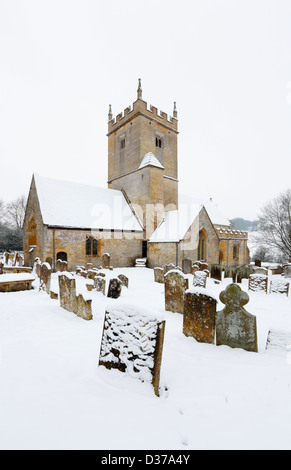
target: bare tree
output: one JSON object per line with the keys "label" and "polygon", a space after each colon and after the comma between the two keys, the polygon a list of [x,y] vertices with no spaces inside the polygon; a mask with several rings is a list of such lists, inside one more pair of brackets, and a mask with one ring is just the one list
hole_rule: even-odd
{"label": "bare tree", "polygon": [[290,188],[268,203],[262,208],[259,217],[259,237],[262,244],[270,248],[275,248],[289,260],[291,260],[291,190]]}
{"label": "bare tree", "polygon": [[9,225],[17,229],[22,229],[23,222],[25,213],[26,203],[26,197],[22,195],[14,200],[6,204],[6,220]]}
{"label": "bare tree", "polygon": [[3,225],[4,224],[5,210],[5,204],[2,199],[1,201],[0,199],[0,225]]}

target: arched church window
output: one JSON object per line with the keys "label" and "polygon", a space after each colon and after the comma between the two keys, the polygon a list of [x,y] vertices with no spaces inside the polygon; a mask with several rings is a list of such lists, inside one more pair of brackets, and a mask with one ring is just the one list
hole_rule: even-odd
{"label": "arched church window", "polygon": [[89,255],[97,256],[98,242],[98,241],[96,238],[92,237],[87,237],[86,240],[86,255],[91,256]]}
{"label": "arched church window", "polygon": [[199,233],[198,253],[198,260],[206,260],[207,254],[206,255],[207,243],[207,237],[206,233],[204,229],[201,229]]}
{"label": "arched church window", "polygon": [[156,147],[161,148],[162,148],[162,139],[161,137],[157,137],[155,138],[156,146]]}

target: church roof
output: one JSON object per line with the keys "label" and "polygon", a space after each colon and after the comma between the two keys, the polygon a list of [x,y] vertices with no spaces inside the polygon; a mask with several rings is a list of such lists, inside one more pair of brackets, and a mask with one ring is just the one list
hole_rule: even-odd
{"label": "church roof", "polygon": [[152,152],[148,152],[150,153],[145,154],[139,168],[140,169],[147,166],[154,166],[159,168],[164,169],[164,167],[155,156]]}
{"label": "church roof", "polygon": [[141,224],[132,212],[121,191],[77,183],[53,179],[34,174],[34,179],[44,225],[74,228],[101,229],[108,230],[117,230],[144,231]]}
{"label": "church roof", "polygon": [[207,201],[197,198],[191,196],[179,195],[179,209],[174,211],[169,211],[165,212],[163,220],[161,222],[150,238],[149,242],[178,242],[184,238],[186,233],[197,217],[204,206],[213,225],[218,225],[229,226],[230,224],[228,220],[211,200]]}

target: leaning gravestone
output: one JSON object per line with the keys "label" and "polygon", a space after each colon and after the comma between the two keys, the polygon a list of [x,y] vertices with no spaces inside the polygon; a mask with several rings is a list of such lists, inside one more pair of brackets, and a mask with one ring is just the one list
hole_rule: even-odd
{"label": "leaning gravestone", "polygon": [[172,270],[167,273],[164,278],[165,280],[164,285],[165,283],[165,310],[170,311],[175,313],[175,312],[183,314],[184,310],[184,297],[185,293],[188,288],[188,278],[181,272],[176,270]]}
{"label": "leaning gravestone", "polygon": [[82,294],[79,294],[76,298],[76,311],[75,313],[80,317],[86,320],[90,320],[93,318],[92,311],[92,301],[91,299],[87,300],[85,300]]}
{"label": "leaning gravestone", "polygon": [[164,269],[159,267],[155,267],[154,270],[154,278],[155,282],[162,283],[164,283]]}
{"label": "leaning gravestone", "polygon": [[129,280],[128,277],[123,274],[119,274],[121,275],[118,275],[118,277],[124,286],[128,288],[129,284]]}
{"label": "leaning gravestone", "polygon": [[117,299],[116,298],[120,297],[122,288],[122,282],[117,278],[111,278],[109,282],[108,292],[107,293],[107,297],[113,298]]}
{"label": "leaning gravestone", "polygon": [[45,290],[47,294],[50,294],[51,275],[52,271],[50,266],[48,263],[44,262],[45,263],[42,263],[40,270],[40,274],[41,288],[42,286]]}
{"label": "leaning gravestone", "polygon": [[103,365],[108,369],[114,368],[127,373],[138,378],[143,381],[151,382],[154,388],[155,395],[159,396],[159,388],[160,372],[164,335],[165,321],[161,321],[153,316],[151,312],[140,312],[139,307],[125,306],[120,307],[106,311],[105,315],[99,360],[99,365]]}
{"label": "leaning gravestone", "polygon": [[192,262],[191,260],[186,258],[182,260],[182,270],[184,274],[191,274],[192,272]]}
{"label": "leaning gravestone", "polygon": [[59,292],[60,306],[68,311],[76,313],[76,284],[75,280],[71,275],[67,274],[63,274],[58,276],[59,286]]}
{"label": "leaning gravestone", "polygon": [[195,271],[193,275],[193,286],[202,287],[206,288],[207,273],[204,271]]}
{"label": "leaning gravestone", "polygon": [[102,267],[105,268],[109,268],[110,266],[110,255],[108,253],[104,253],[102,256]]}
{"label": "leaning gravestone", "polygon": [[185,296],[183,323],[183,333],[185,336],[194,337],[199,342],[214,344],[215,330],[216,306],[217,302],[215,298],[205,292],[204,288],[194,287],[187,290]]}
{"label": "leaning gravestone", "polygon": [[233,348],[241,348],[247,351],[258,352],[256,317],[245,310],[244,306],[249,302],[249,295],[236,284],[230,284],[220,294],[220,300],[225,306],[223,310],[216,313],[216,344],[229,346]]}
{"label": "leaning gravestone", "polygon": [[251,274],[249,277],[249,283],[248,287],[250,291],[259,292],[259,291],[263,291],[267,293],[268,289],[268,276],[260,274]]}

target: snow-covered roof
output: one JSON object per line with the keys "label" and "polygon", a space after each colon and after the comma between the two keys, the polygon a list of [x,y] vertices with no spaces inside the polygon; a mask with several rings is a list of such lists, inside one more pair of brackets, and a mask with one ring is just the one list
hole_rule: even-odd
{"label": "snow-covered roof", "polygon": [[49,178],[34,174],[35,183],[44,224],[54,226],[78,228],[86,228],[110,230],[126,230],[143,231],[142,226],[132,212],[121,191],[87,185],[79,183],[58,180]]}
{"label": "snow-covered roof", "polygon": [[164,218],[152,235],[149,241],[152,242],[177,242],[183,239],[187,231],[194,221],[202,208],[202,204],[192,204],[192,205],[179,208],[179,210],[169,211],[165,212]]}
{"label": "snow-covered roof", "polygon": [[211,220],[212,224],[219,225],[230,226],[230,222],[219,209],[216,205],[212,200],[207,200],[201,199],[196,197],[179,194],[179,208],[185,204],[188,205],[196,204],[200,204],[204,206]]}
{"label": "snow-covered roof", "polygon": [[177,242],[183,239],[186,233],[203,207],[205,208],[213,225],[225,225],[229,227],[230,223],[228,220],[211,200],[208,201],[190,196],[180,195],[179,193],[179,208],[178,210],[166,212],[162,221],[154,232],[149,241],[152,242]]}
{"label": "snow-covered roof", "polygon": [[139,168],[140,169],[147,166],[153,166],[164,169],[163,165],[162,165],[152,152],[148,152],[150,153],[145,154]]}

